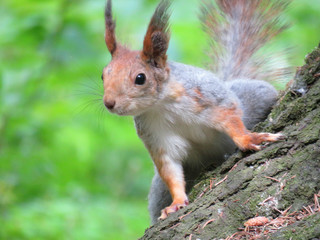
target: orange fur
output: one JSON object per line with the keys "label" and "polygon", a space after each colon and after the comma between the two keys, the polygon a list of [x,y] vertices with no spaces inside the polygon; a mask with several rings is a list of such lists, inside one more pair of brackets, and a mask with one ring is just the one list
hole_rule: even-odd
{"label": "orange fur", "polygon": [[115,34],[115,23],[113,19],[112,12],[112,5],[111,0],[108,0],[105,10],[105,41],[108,48],[109,52],[113,55],[117,48],[117,46]]}
{"label": "orange fur", "polygon": [[184,204],[187,200],[185,192],[185,182],[183,181],[179,181],[176,177],[176,175],[173,169],[169,168],[169,167],[164,160],[165,151],[162,149],[154,149],[149,146],[146,146],[148,149],[160,176],[167,186],[169,190],[172,197],[173,201],[172,205],[180,204]]}
{"label": "orange fur", "polygon": [[260,144],[267,141],[271,142],[278,141],[282,136],[268,133],[257,133],[248,131],[241,120],[241,114],[236,107],[229,109],[222,108],[216,109],[215,114],[216,116],[214,121],[217,121],[218,123],[223,129],[232,139],[241,150],[261,150]]}
{"label": "orange fur", "polygon": [[170,83],[170,89],[172,89],[171,94],[170,92],[170,97],[175,100],[180,100],[180,98],[186,95],[186,91],[182,84],[177,82],[174,82]]}
{"label": "orange fur", "polygon": [[[258,133],[253,133],[247,130],[241,118],[242,113],[238,106],[228,107],[227,103],[234,100],[226,90],[225,101],[220,99],[222,95],[219,90],[224,91],[223,87],[218,85],[210,98],[207,94],[212,89],[202,92],[207,84],[202,85],[201,78],[208,79],[213,78],[212,83],[216,82],[214,75],[193,69],[187,66],[181,67],[175,63],[167,64],[167,51],[170,37],[168,27],[170,0],[161,0],[150,22],[144,39],[142,51],[132,51],[117,43],[115,33],[115,24],[112,17],[111,0],[108,0],[105,12],[105,20],[106,30],[105,41],[112,58],[111,62],[103,69],[104,91],[104,102],[109,111],[121,115],[128,115],[135,116],[135,120],[137,132],[149,151],[158,172],[154,182],[158,184],[159,176],[166,185],[172,197],[172,204],[161,211],[161,219],[165,218],[171,213],[188,204],[188,199],[185,191],[184,168],[190,170],[182,163],[192,161],[195,165],[195,170],[204,168],[207,160],[201,157],[207,156],[216,156],[216,147],[210,148],[202,139],[210,141],[214,135],[208,134],[194,134],[200,128],[200,133],[212,129],[224,132],[229,135],[238,147],[243,150],[260,150],[262,142],[268,141],[272,142],[281,139],[282,134]],[[250,48],[257,39],[250,37],[259,26],[259,24],[253,28],[248,37],[239,36],[242,40],[229,49],[236,49],[232,53],[231,63],[226,66],[222,65],[222,69],[231,69],[227,75],[221,77],[222,80],[234,79],[235,76],[240,76],[244,73],[249,72],[249,76],[255,76],[250,73],[256,64],[246,66],[255,50],[263,41]],[[233,15],[241,17],[230,20],[239,20],[243,27],[253,19],[256,11],[263,1],[257,1],[251,4],[248,0],[216,0],[226,16]],[[225,30],[220,29],[224,24],[216,26],[221,19],[216,17],[208,12],[206,14],[209,20],[205,25],[216,34],[218,45],[224,45],[219,40],[226,39],[229,45],[229,38],[222,37]],[[221,152],[223,145],[230,144],[222,142],[217,153],[217,159],[222,158]],[[153,109],[159,113],[159,121],[152,117]],[[256,36],[264,38],[269,29],[262,31]],[[244,15],[238,14],[238,10],[242,5],[246,11]],[[158,189],[157,184],[151,188],[150,195]],[[191,85],[185,82],[195,75]],[[163,103],[167,104],[165,108],[156,108]],[[199,152],[201,154],[192,154],[192,148]],[[151,206],[155,205],[155,200],[151,196]],[[229,153],[229,146],[225,146],[225,153]],[[218,136],[214,141],[225,140]],[[178,126],[183,120],[187,125]],[[168,136],[173,136],[172,145]],[[213,13],[218,12],[211,6]],[[170,77],[170,66],[172,66],[172,73]],[[206,152],[203,156],[199,151]],[[223,65],[226,61],[220,61]],[[191,89],[190,86],[198,86]],[[235,3],[240,4],[233,7]],[[186,69],[190,69],[190,74]],[[186,179],[190,179],[187,174]]]}
{"label": "orange fur", "polygon": [[199,87],[195,87],[197,88],[194,88],[194,92],[198,95],[200,99],[203,99],[203,94],[201,92]]}
{"label": "orange fur", "polygon": [[117,50],[113,56],[113,58],[111,62],[110,62],[108,66],[108,70],[104,71],[103,74],[103,79],[107,79],[104,82],[104,87],[108,90],[109,94],[105,94],[105,98],[110,98],[115,97],[112,95],[120,91],[114,91],[122,87],[125,83],[124,83],[128,78],[128,68],[126,68],[122,67],[129,63],[127,62],[132,62],[132,64],[135,60],[137,55],[139,55],[139,52],[135,51],[131,51],[123,47],[118,47]]}
{"label": "orange fur", "polygon": [[149,24],[147,32],[145,36],[143,44],[142,59],[151,63],[155,66],[159,67],[163,67],[166,65],[167,57],[166,52],[168,48],[169,41],[168,24],[169,17],[168,10],[170,3],[168,0],[162,0],[158,6]]}
{"label": "orange fur", "polygon": [[194,101],[194,111],[197,113],[199,113],[206,109],[206,108],[210,106],[210,103],[204,101],[205,98],[201,92],[202,91],[198,88],[200,87],[197,87],[193,89],[196,94],[197,95],[192,97],[192,98]]}
{"label": "orange fur", "polygon": [[241,149],[246,149],[246,147],[250,142],[250,140],[248,136],[248,131],[245,127],[241,119],[241,115],[237,112],[236,108],[229,109],[221,108],[220,108],[215,111],[215,113],[217,116],[217,120],[219,125],[221,125],[223,129],[233,140]]}

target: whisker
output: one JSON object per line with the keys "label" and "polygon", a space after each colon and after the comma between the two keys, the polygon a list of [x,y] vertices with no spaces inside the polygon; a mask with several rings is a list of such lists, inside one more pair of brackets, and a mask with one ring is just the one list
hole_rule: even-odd
{"label": "whisker", "polygon": [[108,112],[103,103],[103,99],[104,93],[103,88],[103,84],[100,77],[105,64],[94,64],[93,68],[87,69],[83,69],[82,64],[79,63],[75,57],[70,56],[70,59],[74,59],[72,61],[80,70],[81,68],[83,73],[82,75],[84,80],[78,83],[78,87],[72,95],[76,97],[79,103],[75,110],[75,114],[78,115],[84,112],[88,112],[93,113],[96,118],[94,118],[94,122],[96,122],[98,128],[103,131],[105,130],[105,126],[104,121],[105,117],[105,113]]}
{"label": "whisker", "polygon": [[84,92],[80,92],[76,94],[71,94],[74,96],[89,96],[87,97],[92,96],[96,96],[101,97],[102,100],[103,94],[95,93],[90,93],[83,91]]}
{"label": "whisker", "polygon": [[100,127],[102,131],[105,131],[105,124],[103,124],[103,118],[105,115],[104,113],[107,111],[105,107],[102,105],[101,104],[99,108],[98,119],[98,123],[99,129]]}
{"label": "whisker", "polygon": [[[82,107],[79,111],[78,109],[77,111],[78,114],[82,113],[90,107],[93,106],[94,108],[94,103],[98,103],[98,99],[95,99],[91,100],[86,101],[86,102],[83,106],[81,103]],[[80,106],[79,107],[80,109]]]}
{"label": "whisker", "polygon": [[95,91],[99,90],[103,88],[104,87],[96,84],[97,89],[96,87],[95,89],[95,87],[83,82],[78,84],[84,87],[88,88]]}

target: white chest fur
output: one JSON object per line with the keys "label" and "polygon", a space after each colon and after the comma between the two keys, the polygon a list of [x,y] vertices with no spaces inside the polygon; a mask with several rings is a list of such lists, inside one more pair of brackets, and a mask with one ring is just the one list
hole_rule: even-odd
{"label": "white chest fur", "polygon": [[[196,115],[188,109],[187,103],[185,104],[170,102],[172,103],[161,104],[161,106],[156,107],[140,116],[135,118],[136,125],[139,135],[146,145],[155,148],[163,150],[173,160],[185,164],[202,167],[212,163],[220,164],[223,159],[223,155],[231,151],[234,147],[231,140],[224,134],[214,129],[207,126],[203,120],[201,115]],[[226,148],[226,142],[229,142],[230,148]]]}

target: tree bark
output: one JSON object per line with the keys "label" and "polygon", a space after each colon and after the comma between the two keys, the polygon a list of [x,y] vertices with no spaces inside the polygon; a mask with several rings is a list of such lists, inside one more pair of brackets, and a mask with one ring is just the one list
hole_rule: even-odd
{"label": "tree bark", "polygon": [[[264,150],[254,153],[245,153],[238,151],[219,167],[205,174],[188,196],[192,203],[188,206],[146,230],[145,235],[140,239],[227,239],[249,239],[252,229],[258,234],[256,239],[311,239],[320,237],[320,214],[316,204],[320,188],[320,69],[320,49],[316,48],[306,59],[306,65],[298,69],[293,82],[280,99],[267,119],[256,126],[255,131],[274,132],[282,132],[286,137],[285,141],[269,144]],[[286,219],[295,218],[291,222],[274,225],[271,231],[269,227],[250,227],[243,232],[244,222],[256,216],[265,216],[271,221],[275,219]],[[306,207],[313,203],[314,208],[308,212]],[[301,213],[304,217],[296,217],[296,213]]]}

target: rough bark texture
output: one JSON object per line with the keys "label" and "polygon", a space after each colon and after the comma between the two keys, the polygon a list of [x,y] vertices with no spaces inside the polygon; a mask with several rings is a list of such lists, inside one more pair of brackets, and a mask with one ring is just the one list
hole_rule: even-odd
{"label": "rough bark texture", "polygon": [[[169,216],[166,220],[162,221],[146,230],[145,235],[140,239],[224,239],[243,228],[245,221],[258,215],[274,219],[280,215],[280,211],[292,206],[288,212],[298,211],[314,202],[314,195],[320,192],[320,142],[319,138],[320,130],[320,49],[318,48],[306,57],[306,65],[298,69],[293,83],[276,105],[267,120],[256,127],[255,131],[282,132],[287,136],[286,140],[271,144],[263,150],[256,153],[243,153],[239,151],[233,155],[221,166],[206,174],[193,189],[189,196],[191,204],[183,209]],[[320,212],[284,227],[268,235],[269,239],[311,239],[320,237]],[[225,179],[221,183],[215,186],[219,181]]]}

